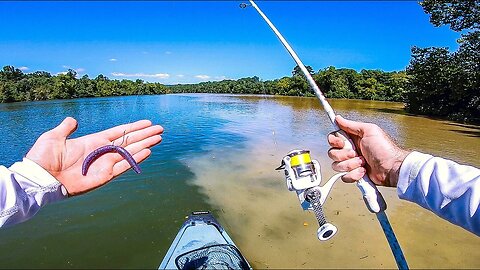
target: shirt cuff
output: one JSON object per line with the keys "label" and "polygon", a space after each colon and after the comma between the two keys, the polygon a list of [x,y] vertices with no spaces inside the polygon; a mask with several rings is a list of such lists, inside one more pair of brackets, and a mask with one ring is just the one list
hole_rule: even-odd
{"label": "shirt cuff", "polygon": [[[26,179],[34,183],[35,189],[40,189],[45,192],[54,193],[55,200],[66,198],[68,197],[68,193],[66,189],[58,180],[42,167],[33,161],[27,158],[23,158],[23,161],[14,163],[9,169],[15,173]],[[27,189],[27,193],[29,193]]]}
{"label": "shirt cuff", "polygon": [[405,158],[400,168],[399,177],[397,185],[397,193],[400,198],[403,199],[403,196],[409,186],[417,177],[420,170],[423,165],[427,161],[434,157],[431,155],[422,153],[415,151],[413,151]]}

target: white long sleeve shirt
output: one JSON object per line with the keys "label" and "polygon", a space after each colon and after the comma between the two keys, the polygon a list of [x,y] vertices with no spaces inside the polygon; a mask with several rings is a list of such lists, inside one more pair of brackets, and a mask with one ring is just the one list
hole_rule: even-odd
{"label": "white long sleeve shirt", "polygon": [[22,162],[17,162],[9,168],[0,165],[0,227],[4,227],[16,224],[24,221],[30,218],[38,212],[40,208],[48,203],[63,199],[68,196],[65,188],[56,179],[40,166],[25,157]]}
{"label": "white long sleeve shirt", "polygon": [[413,202],[431,211],[442,218],[480,236],[480,211],[478,210],[480,205],[480,169],[469,166],[459,164],[449,160],[417,152],[412,152],[404,160],[400,169],[399,180],[397,186],[397,193],[400,198],[406,200]]}

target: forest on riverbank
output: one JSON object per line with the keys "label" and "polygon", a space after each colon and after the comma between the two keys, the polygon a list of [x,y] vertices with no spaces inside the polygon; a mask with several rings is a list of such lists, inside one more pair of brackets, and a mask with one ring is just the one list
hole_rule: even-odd
{"label": "forest on riverbank", "polygon": [[[310,73],[327,98],[361,99],[403,102],[407,112],[444,118],[462,122],[480,124],[480,0],[466,1],[453,1],[425,0],[420,3],[426,13],[431,15],[430,20],[435,26],[449,25],[452,30],[462,32],[457,51],[452,52],[447,48],[426,48],[412,47],[412,57],[406,69],[401,71],[387,72],[379,70],[365,70],[358,71],[346,68],[326,67],[317,71],[307,65]],[[265,81],[256,76],[234,80],[211,81],[194,84],[165,85],[138,80],[112,80],[101,74],[92,79],[85,75],[79,78],[74,70],[70,69],[66,72],[54,75],[44,71],[25,73],[20,69],[7,65],[0,72],[0,103],[41,100],[130,95],[149,95],[175,93],[207,93],[260,94],[296,96],[314,96],[299,68],[294,67],[291,76]]]}

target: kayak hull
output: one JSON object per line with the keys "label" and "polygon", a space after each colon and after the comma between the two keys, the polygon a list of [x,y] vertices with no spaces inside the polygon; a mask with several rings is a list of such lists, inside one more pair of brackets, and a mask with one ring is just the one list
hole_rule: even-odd
{"label": "kayak hull", "polygon": [[247,268],[251,268],[237,249],[233,241],[217,220],[208,212],[193,212],[183,224],[172,243],[158,269],[178,269],[178,260],[176,263],[176,259],[187,253],[196,251],[206,247],[211,247],[232,246],[241,258],[246,264]]}

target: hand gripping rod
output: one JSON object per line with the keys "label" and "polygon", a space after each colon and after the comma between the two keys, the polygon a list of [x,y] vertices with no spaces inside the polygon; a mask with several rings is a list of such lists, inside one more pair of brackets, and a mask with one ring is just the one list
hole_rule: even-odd
{"label": "hand gripping rod", "polygon": [[[391,227],[385,212],[387,206],[383,197],[373,182],[366,175],[356,183],[361,192],[366,205],[370,212],[375,213],[384,231],[399,269],[409,269],[401,249]],[[335,113],[333,109],[330,105],[310,74],[298,56],[293,49],[282,35],[264,13],[260,9],[253,0],[249,0],[250,3],[269,26],[297,64],[305,76],[309,85],[314,91],[316,95],[328,116],[333,126],[336,131],[336,135],[342,138],[345,142],[345,148],[354,149],[354,144],[345,132],[338,127],[335,118]]]}

